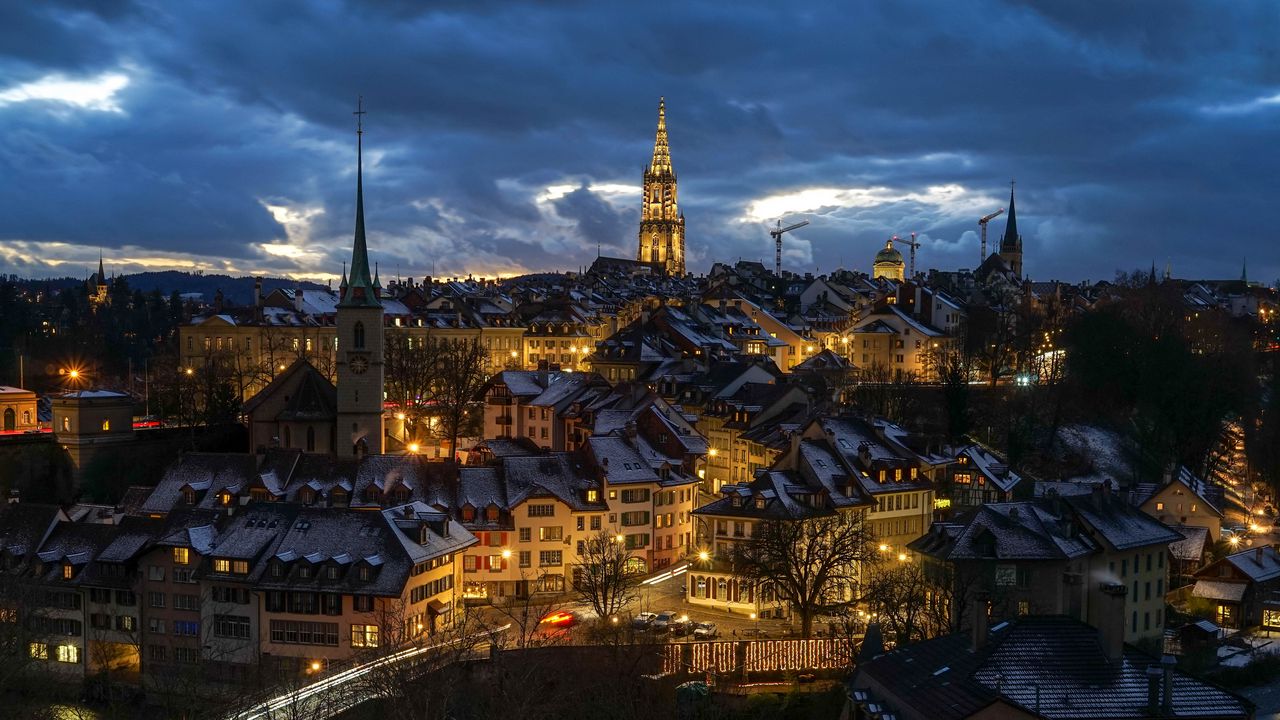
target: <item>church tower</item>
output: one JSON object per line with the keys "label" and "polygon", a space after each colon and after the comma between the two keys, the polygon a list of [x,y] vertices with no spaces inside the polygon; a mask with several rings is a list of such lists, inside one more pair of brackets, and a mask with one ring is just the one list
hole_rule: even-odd
{"label": "church tower", "polygon": [[337,420],[336,444],[338,455],[347,457],[384,452],[383,410],[384,384],[384,314],[376,284],[370,275],[364,220],[362,185],[362,107],[357,110],[357,188],[354,242],[349,276],[344,277],[336,312],[337,340]]}
{"label": "church tower", "polygon": [[1022,246],[1022,239],[1017,229],[1013,187],[1011,183],[1011,193],[1005,230],[1000,247],[999,256],[1011,269],[1016,277],[1020,279],[1023,277]]}
{"label": "church tower", "polygon": [[657,130],[652,161],[644,173],[641,221],[639,233],[638,261],[659,264],[668,275],[685,275],[685,221],[677,203],[677,179],[671,162],[666,128],[664,99],[660,99]]}

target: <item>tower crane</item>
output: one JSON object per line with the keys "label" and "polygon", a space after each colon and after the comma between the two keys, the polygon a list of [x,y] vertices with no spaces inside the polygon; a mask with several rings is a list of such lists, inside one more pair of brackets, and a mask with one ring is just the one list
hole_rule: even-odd
{"label": "tower crane", "polygon": [[787,232],[806,226],[811,223],[806,220],[788,226],[784,228],[779,220],[775,229],[769,231],[770,235],[775,241],[775,274],[780,277],[781,273],[782,235]]}
{"label": "tower crane", "polygon": [[908,245],[910,249],[910,270],[909,277],[915,278],[916,250],[920,247],[920,243],[916,241],[917,233],[912,232],[910,241],[895,235],[891,239],[892,242]]}
{"label": "tower crane", "polygon": [[981,242],[981,255],[979,265],[987,259],[987,224],[993,219],[999,216],[1005,212],[1004,208],[1001,208],[996,211],[981,218],[978,222],[980,228]]}

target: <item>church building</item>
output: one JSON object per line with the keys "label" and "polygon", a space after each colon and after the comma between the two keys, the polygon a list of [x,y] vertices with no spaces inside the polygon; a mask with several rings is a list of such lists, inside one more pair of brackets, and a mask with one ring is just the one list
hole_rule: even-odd
{"label": "church building", "polygon": [[677,204],[677,178],[671,162],[666,128],[664,99],[660,99],[657,131],[652,161],[644,173],[641,220],[639,234],[638,261],[661,267],[667,275],[681,276],[685,274],[685,220]]}

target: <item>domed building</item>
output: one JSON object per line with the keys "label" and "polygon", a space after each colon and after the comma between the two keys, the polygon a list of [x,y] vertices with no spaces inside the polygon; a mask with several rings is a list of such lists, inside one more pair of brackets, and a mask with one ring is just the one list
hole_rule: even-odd
{"label": "domed building", "polygon": [[874,260],[872,278],[884,278],[900,282],[904,280],[905,270],[905,265],[902,254],[894,246],[891,238],[882,250],[877,253]]}

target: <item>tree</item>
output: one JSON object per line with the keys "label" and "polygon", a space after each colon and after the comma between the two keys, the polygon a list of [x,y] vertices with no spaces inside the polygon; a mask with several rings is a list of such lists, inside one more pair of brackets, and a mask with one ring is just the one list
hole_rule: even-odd
{"label": "tree", "polygon": [[585,541],[579,562],[574,565],[574,586],[580,601],[591,606],[603,622],[620,612],[624,607],[638,598],[638,576],[629,566],[632,555],[623,543],[603,530]]}
{"label": "tree", "polygon": [[864,598],[884,630],[893,634],[898,644],[920,641],[960,631],[963,625],[978,577],[972,573],[958,574],[952,565],[935,563],[927,567],[919,562],[898,562],[887,560],[869,569]]}
{"label": "tree", "polygon": [[441,364],[444,344],[433,337],[416,338],[390,332],[385,339],[384,364],[387,400],[397,406],[399,412],[404,414],[404,429],[403,440],[412,440],[418,437],[416,426],[432,406],[435,396],[437,375]]}
{"label": "tree", "polygon": [[767,520],[756,523],[750,539],[737,547],[734,559],[735,574],[759,584],[769,583],[782,600],[788,603],[801,620],[801,635],[811,637],[813,620],[819,614],[847,611],[856,600],[854,590],[857,584],[861,564],[872,559],[873,538],[860,513],[846,512],[838,514],[794,520]]}
{"label": "tree", "polygon": [[436,387],[436,401],[440,411],[444,435],[448,442],[449,452],[447,457],[452,459],[457,457],[457,441],[469,410],[476,402],[487,378],[486,368],[489,355],[477,337],[469,340],[448,340],[442,342]]}

